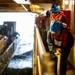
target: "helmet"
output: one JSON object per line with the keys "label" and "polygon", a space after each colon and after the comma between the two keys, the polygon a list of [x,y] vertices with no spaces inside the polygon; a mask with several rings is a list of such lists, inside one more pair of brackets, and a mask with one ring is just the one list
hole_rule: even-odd
{"label": "helmet", "polygon": [[58,5],[54,4],[56,5],[53,5],[50,11],[55,13],[56,12],[60,12],[60,7],[59,9]]}
{"label": "helmet", "polygon": [[50,11],[48,10],[47,9],[46,15],[50,15]]}
{"label": "helmet", "polygon": [[63,26],[61,22],[56,20],[52,20],[50,24],[50,32],[52,33],[56,33],[60,31],[62,31],[60,30],[64,27]]}

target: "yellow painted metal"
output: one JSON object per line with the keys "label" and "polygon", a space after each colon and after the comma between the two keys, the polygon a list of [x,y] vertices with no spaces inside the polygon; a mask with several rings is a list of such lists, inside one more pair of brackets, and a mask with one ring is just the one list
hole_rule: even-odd
{"label": "yellow painted metal", "polygon": [[[46,66],[45,65],[47,65],[47,62],[50,62],[50,53],[47,53],[44,46],[37,26],[34,28],[33,75],[43,75],[45,71],[46,72],[47,70],[44,70],[44,68],[46,68],[47,69],[48,67],[46,68]],[[46,63],[45,63],[46,62]],[[48,71],[49,71],[49,70]],[[53,71],[52,72],[53,72]]]}
{"label": "yellow painted metal", "polygon": [[3,37],[0,41],[0,55],[4,52],[4,48],[6,43]]}
{"label": "yellow painted metal", "polygon": [[41,63],[39,55],[37,56],[38,64],[38,75],[42,75],[42,63]]}

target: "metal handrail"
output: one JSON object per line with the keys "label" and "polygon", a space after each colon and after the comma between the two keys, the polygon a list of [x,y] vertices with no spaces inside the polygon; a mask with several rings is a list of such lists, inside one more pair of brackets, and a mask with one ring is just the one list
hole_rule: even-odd
{"label": "metal handrail", "polygon": [[4,47],[6,46],[6,42],[4,38],[4,36],[0,41],[0,56],[4,51]]}
{"label": "metal handrail", "polygon": [[36,32],[37,42],[39,54],[42,60],[43,57],[42,56],[45,52],[46,54],[46,52],[42,39],[40,34],[39,31],[38,27],[36,27]]}
{"label": "metal handrail", "polygon": [[[44,68],[45,68],[45,66],[47,65],[47,62],[50,62],[50,59],[49,59],[49,53],[46,52],[40,33],[39,33],[39,30],[37,26],[34,27],[33,75],[44,75],[44,72],[45,71]],[[46,63],[45,63],[45,66],[44,66],[44,59]],[[47,59],[46,58],[47,58]],[[46,60],[45,60],[46,59]]]}
{"label": "metal handrail", "polygon": [[18,39],[15,39],[7,48],[3,53],[4,54],[0,55],[0,75],[2,74],[8,64],[11,59],[13,54],[16,49],[15,50],[14,46],[16,42],[14,42]]}

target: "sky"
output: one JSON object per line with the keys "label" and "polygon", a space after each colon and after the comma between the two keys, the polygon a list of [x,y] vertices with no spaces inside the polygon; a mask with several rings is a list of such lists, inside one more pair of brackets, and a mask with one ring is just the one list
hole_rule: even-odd
{"label": "sky", "polygon": [[20,33],[20,35],[21,33],[23,37],[23,33],[25,35],[30,35],[31,34],[32,35],[33,34],[34,26],[34,20],[35,22],[34,14],[33,13],[21,12],[0,12],[0,25],[3,25],[3,22],[6,21],[16,21],[16,31]]}

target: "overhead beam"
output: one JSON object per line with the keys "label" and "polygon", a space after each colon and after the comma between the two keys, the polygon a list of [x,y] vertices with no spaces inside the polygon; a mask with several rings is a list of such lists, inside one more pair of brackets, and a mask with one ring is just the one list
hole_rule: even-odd
{"label": "overhead beam", "polygon": [[63,0],[31,0],[29,1],[33,4],[38,3],[46,3],[57,4],[61,5]]}
{"label": "overhead beam", "polygon": [[51,3],[53,1],[51,0],[30,0],[31,3]]}
{"label": "overhead beam", "polygon": [[22,3],[21,6],[26,10],[24,11],[28,11],[28,10]]}

